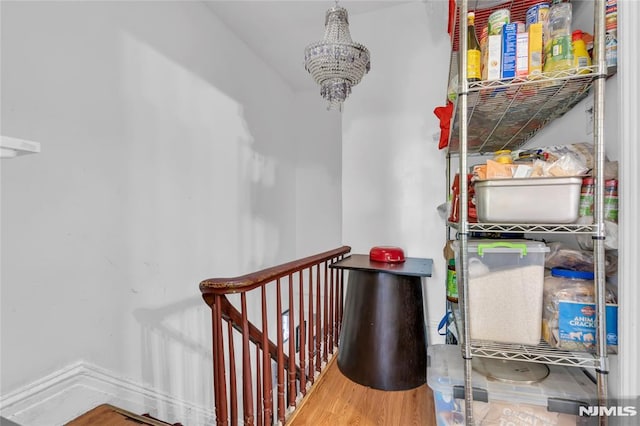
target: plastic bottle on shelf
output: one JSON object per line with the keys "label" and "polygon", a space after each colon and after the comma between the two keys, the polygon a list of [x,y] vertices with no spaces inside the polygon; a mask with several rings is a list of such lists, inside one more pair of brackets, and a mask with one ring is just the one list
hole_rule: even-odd
{"label": "plastic bottle on shelf", "polygon": [[448,260],[447,275],[446,298],[451,302],[458,303],[458,293],[456,273],[455,264],[455,259],[452,258]]}
{"label": "plastic bottle on shelf", "polygon": [[573,52],[571,38],[572,4],[567,2],[554,2],[551,7],[549,13],[549,35],[550,39],[546,41],[545,61],[543,71],[548,72],[567,70],[573,67]]}
{"label": "plastic bottle on shelf", "polygon": [[615,179],[611,179],[604,182],[604,220],[616,223],[618,222],[618,181]]}
{"label": "plastic bottle on shelf", "polygon": [[475,28],[475,12],[469,12],[467,18],[468,23],[467,46],[467,81],[480,81],[481,77],[481,48],[477,36]]}
{"label": "plastic bottle on shelf", "polygon": [[[573,65],[575,69],[592,66],[591,58],[587,50],[586,45],[582,37],[583,34],[581,30],[575,30],[572,34],[572,43],[574,59]],[[583,69],[577,72],[581,74],[586,74],[590,73],[590,69]]]}

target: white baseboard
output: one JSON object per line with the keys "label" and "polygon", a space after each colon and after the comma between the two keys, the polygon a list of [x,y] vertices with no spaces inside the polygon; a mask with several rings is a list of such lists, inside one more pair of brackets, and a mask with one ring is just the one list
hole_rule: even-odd
{"label": "white baseboard", "polygon": [[20,389],[0,397],[0,412],[3,417],[24,426],[51,426],[62,425],[101,404],[108,403],[138,414],[148,413],[154,417],[167,422],[180,423],[186,426],[215,424],[215,417],[211,408],[201,407],[186,401],[182,401],[130,380],[116,375],[109,371],[83,361],[79,361],[59,370]]}

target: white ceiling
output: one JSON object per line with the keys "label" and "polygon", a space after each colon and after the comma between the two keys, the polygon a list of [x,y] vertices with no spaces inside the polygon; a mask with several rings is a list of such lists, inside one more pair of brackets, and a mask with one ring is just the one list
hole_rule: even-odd
{"label": "white ceiling", "polygon": [[[278,1],[265,0],[261,1],[217,0],[204,0],[208,7],[241,39],[259,56],[280,74],[294,90],[304,90],[317,88],[311,77],[304,69],[304,49],[306,45],[321,40],[324,34],[324,23],[326,11],[335,5],[335,1],[300,0]],[[339,5],[347,9],[351,23],[360,14],[397,5],[409,2],[404,0],[373,1],[369,0],[340,0]],[[355,33],[352,33],[353,41],[361,42]]]}

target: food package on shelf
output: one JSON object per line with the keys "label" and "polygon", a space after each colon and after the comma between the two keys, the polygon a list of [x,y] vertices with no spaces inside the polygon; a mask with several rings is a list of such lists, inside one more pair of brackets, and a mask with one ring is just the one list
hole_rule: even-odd
{"label": "food package on shelf", "polygon": [[[550,250],[545,257],[545,267],[549,269],[556,268],[562,268],[576,271],[591,272],[594,270],[594,258],[593,251],[573,248],[563,242],[552,242],[547,244]],[[607,276],[612,276],[616,274],[618,265],[617,254],[608,251],[605,255],[605,272]]]}
{"label": "food package on shelf", "polygon": [[[595,289],[592,272],[573,271],[559,268],[553,268],[550,275],[545,276],[544,285],[542,323],[542,337],[553,347],[569,351],[582,352],[596,352],[596,320]],[[606,330],[607,348],[609,353],[617,353],[618,340],[617,325],[617,305],[616,294],[612,287],[607,286],[605,294],[606,304]]]}
{"label": "food package on shelf", "polygon": [[571,176],[584,175],[593,168],[594,164],[593,149],[593,144],[583,142],[564,145],[552,146],[516,151],[513,152],[514,158],[521,160],[541,161],[547,165],[539,164],[541,171],[548,174],[540,174],[540,176]]}

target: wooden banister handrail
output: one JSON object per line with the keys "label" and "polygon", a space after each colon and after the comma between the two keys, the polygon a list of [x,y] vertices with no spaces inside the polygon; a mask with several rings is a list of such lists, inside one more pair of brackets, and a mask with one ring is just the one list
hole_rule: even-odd
{"label": "wooden banister handrail", "polygon": [[214,278],[203,280],[200,284],[200,290],[204,295],[209,293],[220,294],[228,294],[246,291],[256,288],[265,283],[287,276],[293,271],[298,271],[309,267],[324,261],[350,252],[351,246],[342,246],[342,247],[280,265],[269,268],[256,272],[233,278]]}

